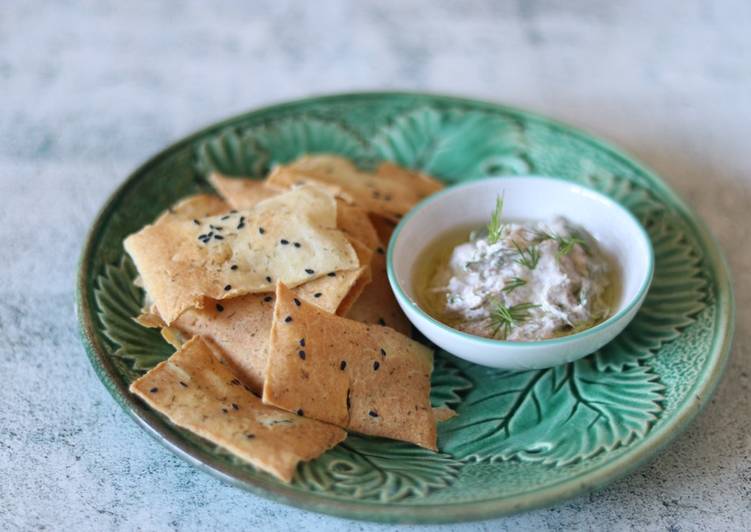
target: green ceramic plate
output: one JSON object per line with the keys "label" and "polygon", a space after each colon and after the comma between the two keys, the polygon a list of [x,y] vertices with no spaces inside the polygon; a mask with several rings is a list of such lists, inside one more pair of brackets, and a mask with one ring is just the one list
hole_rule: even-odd
{"label": "green ceramic plate", "polygon": [[[633,470],[669,443],[705,405],[719,380],[729,352],[734,321],[733,297],[727,267],[716,243],[698,219],[656,175],[616,149],[573,128],[522,111],[484,102],[421,94],[369,93],[308,99],[257,110],[213,125],[167,148],[134,172],[106,204],[91,230],[81,259],[77,303],[83,341],[95,370],[118,403],[153,436],[188,462],[258,495],[311,510],[353,518],[393,522],[439,522],[487,518],[551,504],[604,485]],[[440,426],[440,454],[397,442],[354,436],[313,462],[300,466],[293,484],[284,485],[183,430],[178,429],[126,392],[129,383],[172,352],[156,331],[141,328],[130,319],[139,309],[142,294],[133,286],[134,268],[123,252],[122,241],[180,197],[208,188],[203,178],[212,168],[231,175],[263,175],[275,163],[289,161],[306,152],[335,152],[366,165],[385,158],[427,172],[451,183],[499,174],[534,174],[558,176],[593,187],[629,208],[650,232],[656,255],[655,279],[645,304],[632,324],[613,342],[585,359],[552,369],[511,373],[470,365],[439,351],[435,360],[433,401],[457,409],[459,416]]]}

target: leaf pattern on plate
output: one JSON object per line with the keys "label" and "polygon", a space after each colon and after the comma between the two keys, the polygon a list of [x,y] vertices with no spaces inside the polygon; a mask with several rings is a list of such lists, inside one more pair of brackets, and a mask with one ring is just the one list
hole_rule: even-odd
{"label": "leaf pattern on plate", "polygon": [[707,291],[707,281],[702,275],[700,252],[692,247],[681,231],[672,225],[671,215],[667,214],[647,227],[655,254],[655,270],[652,284],[641,308],[633,320],[619,336],[593,355],[598,368],[618,370],[635,366],[658,351],[663,344],[676,339],[684,328],[695,321],[695,316],[706,307]]}
{"label": "leaf pattern on plate", "polygon": [[308,489],[331,492],[359,499],[395,502],[406,498],[426,496],[431,490],[446,487],[455,479],[462,464],[444,453],[437,453],[408,444],[376,438],[350,435],[347,440],[314,461],[300,465],[297,472],[295,483]]}
{"label": "leaf pattern on plate", "polygon": [[229,127],[209,139],[197,144],[194,155],[196,170],[204,178],[214,171],[230,176],[258,176],[264,174],[264,170],[268,165],[268,155],[254,144],[254,140],[246,136],[237,127]]}
{"label": "leaf pattern on plate", "polygon": [[[94,293],[95,299],[99,308],[98,316],[102,323],[104,335],[117,346],[112,353],[113,356],[127,360],[131,364],[124,366],[131,368],[135,373],[128,374],[130,382],[141,373],[147,371],[172,354],[174,350],[162,337],[158,329],[144,328],[132,319],[140,314],[143,298],[143,291],[132,283],[137,275],[135,267],[129,256],[123,255],[119,265],[106,265],[103,274],[98,277]],[[121,367],[123,361],[119,361]]]}
{"label": "leaf pattern on plate", "polygon": [[529,166],[522,153],[523,141],[523,130],[517,122],[510,118],[474,111],[441,111],[431,107],[425,107],[401,115],[379,131],[372,140],[373,149],[378,157],[452,181],[471,179],[489,175],[520,174],[528,170]]}
{"label": "leaf pattern on plate", "polygon": [[452,407],[461,401],[461,396],[472,387],[471,381],[465,377],[459,369],[452,364],[449,360],[450,355],[442,351],[435,353],[434,362],[434,369],[431,378],[431,404],[435,407],[447,406]]}
{"label": "leaf pattern on plate", "polygon": [[468,460],[487,460],[493,461],[516,459],[560,466],[592,457],[604,451],[612,450],[646,434],[660,413],[664,387],[650,367],[642,366],[621,371],[599,371],[590,357],[572,363],[543,370],[519,372],[506,372],[469,364],[463,365],[463,371],[475,384],[458,408],[458,416],[441,425],[440,448],[458,458]]}
{"label": "leaf pattern on plate", "polygon": [[339,123],[311,117],[305,120],[282,119],[242,131],[232,127],[213,138],[198,145],[195,155],[197,169],[203,176],[213,171],[232,176],[248,176],[257,177],[266,175],[274,165],[291,162],[301,156],[310,153],[329,153],[341,155],[361,164],[367,161],[366,149],[362,140]]}

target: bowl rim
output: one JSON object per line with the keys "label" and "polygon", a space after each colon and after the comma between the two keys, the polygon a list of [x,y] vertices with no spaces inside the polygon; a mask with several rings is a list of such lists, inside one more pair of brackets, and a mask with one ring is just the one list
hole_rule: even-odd
{"label": "bowl rim", "polygon": [[[533,174],[490,176],[452,185],[424,199],[412,208],[398,223],[389,241],[386,260],[388,280],[397,298],[408,303],[417,312],[419,316],[448,334],[457,338],[461,341],[473,343],[480,346],[501,348],[508,347],[527,349],[565,345],[596,335],[618,323],[634,310],[640,306],[650,287],[654,274],[655,258],[651,240],[645,228],[633,214],[618,202],[591,187],[558,177]],[[638,233],[646,245],[648,263],[646,272],[637,291],[618,312],[594,326],[574,334],[549,339],[528,341],[515,341],[487,338],[460,331],[447,325],[428,314],[413,298],[409,297],[401,286],[395,272],[394,261],[395,248],[400,235],[411,220],[431,204],[462,189],[493,181],[501,181],[512,179],[535,181],[552,181],[566,185],[581,192],[585,192],[585,196],[596,196],[598,200],[619,211],[636,227]]]}

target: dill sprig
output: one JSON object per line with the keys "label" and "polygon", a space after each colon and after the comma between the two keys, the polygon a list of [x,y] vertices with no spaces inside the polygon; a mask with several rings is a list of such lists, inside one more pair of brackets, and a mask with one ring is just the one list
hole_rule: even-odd
{"label": "dill sprig", "polygon": [[557,258],[560,258],[569,254],[573,249],[575,245],[580,244],[587,252],[587,244],[586,240],[582,239],[578,234],[574,233],[568,236],[563,236],[555,233],[539,232],[537,235],[537,241],[540,242],[546,240],[552,240],[556,242],[558,246],[558,250],[556,254]]}
{"label": "dill sprig", "polygon": [[527,280],[517,277],[512,277],[504,286],[501,292],[509,293],[518,288],[527,284]]}
{"label": "dill sprig", "polygon": [[512,327],[529,319],[531,309],[539,307],[539,305],[530,303],[522,303],[508,307],[504,305],[501,301],[498,301],[495,306],[491,314],[491,319],[494,329],[493,335],[496,336],[500,331],[502,334],[502,339],[506,339],[511,331]]}
{"label": "dill sprig", "polygon": [[492,245],[500,240],[505,226],[501,221],[501,218],[503,209],[504,199],[502,195],[498,195],[496,201],[496,206],[491,216],[490,221],[487,226],[488,234],[488,243]]}
{"label": "dill sprig", "polygon": [[526,267],[530,270],[534,270],[539,262],[540,256],[539,250],[537,246],[532,244],[523,249],[514,240],[513,245],[517,251],[518,257],[514,260],[519,264]]}

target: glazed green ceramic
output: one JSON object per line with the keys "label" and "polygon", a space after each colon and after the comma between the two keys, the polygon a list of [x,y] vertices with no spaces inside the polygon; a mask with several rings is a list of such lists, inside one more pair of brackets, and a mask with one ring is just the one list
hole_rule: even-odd
{"label": "glazed green ceramic", "polygon": [[[221,478],[263,496],[300,507],[352,518],[394,522],[436,522],[487,518],[551,504],[604,485],[638,467],[672,440],[707,402],[719,380],[728,355],[734,320],[732,293],[726,264],[704,226],[659,178],[620,151],[573,128],[525,112],[488,103],[431,95],[377,93],[333,96],[299,101],[254,111],[211,126],[164,150],[132,174],[106,205],[94,224],[82,255],[78,285],[78,308],[83,340],[95,370],[119,404],[152,435],[184,459]],[[136,271],[123,251],[122,240],[182,196],[209,188],[204,178],[212,168],[229,175],[262,176],[273,166],[312,151],[346,155],[366,167],[384,158],[432,174],[449,184],[498,174],[535,174],[557,176],[593,187],[629,208],[647,229],[656,252],[655,278],[645,304],[632,324],[614,342],[583,360],[551,369],[513,373],[467,364],[442,351],[436,354],[432,397],[435,405],[450,405],[460,415],[439,426],[439,454],[396,442],[354,435],[318,459],[300,466],[292,484],[285,485],[185,431],[175,427],[127,392],[127,384],[173,352],[156,331],[141,328],[131,319],[140,309],[142,294],[132,283]]]}

